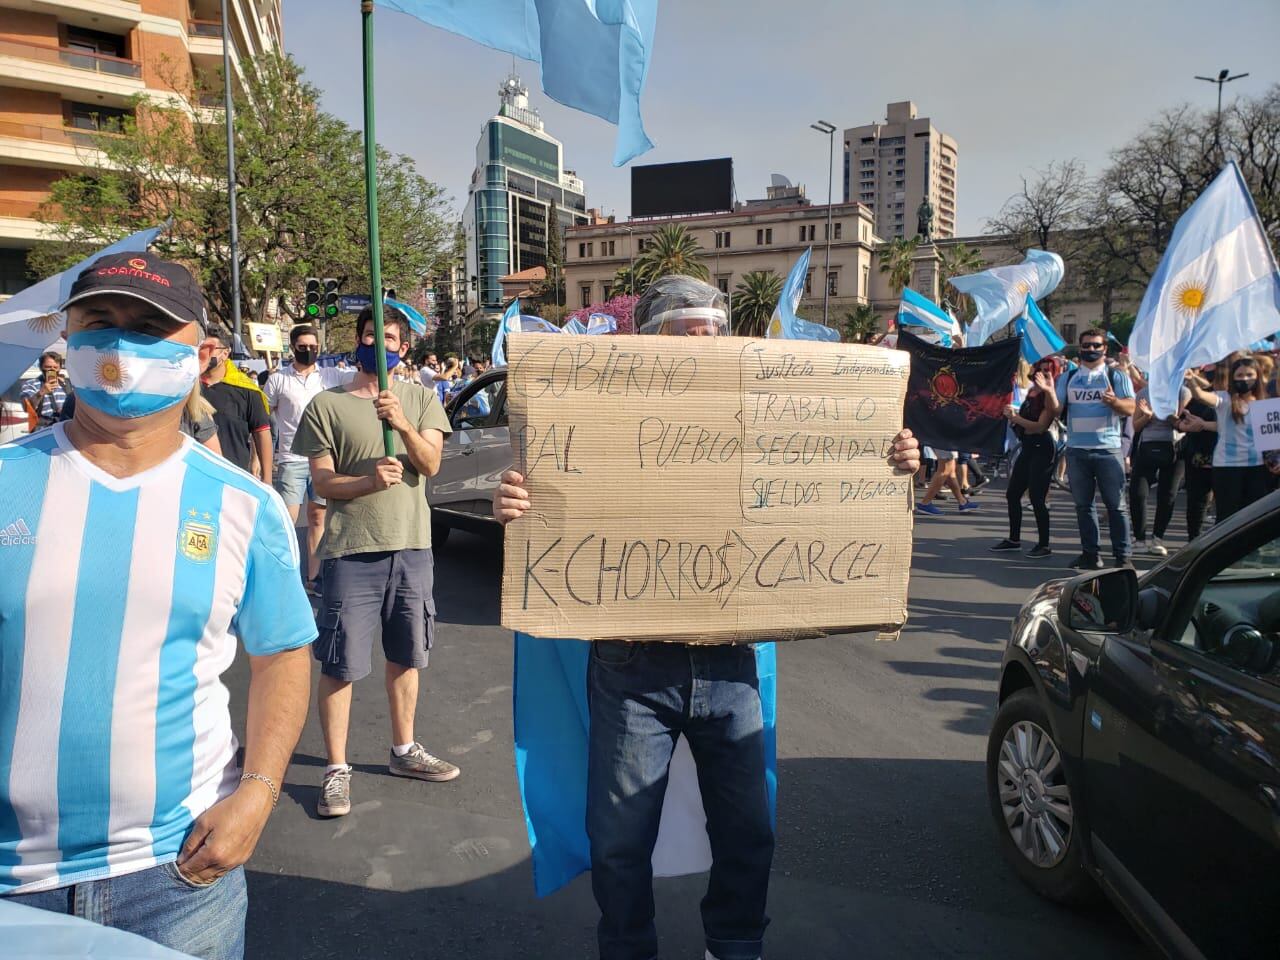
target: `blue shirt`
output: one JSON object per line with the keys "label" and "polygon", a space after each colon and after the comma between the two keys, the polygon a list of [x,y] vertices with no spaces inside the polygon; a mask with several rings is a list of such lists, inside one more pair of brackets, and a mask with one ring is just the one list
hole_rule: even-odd
{"label": "blue shirt", "polygon": [[1067,448],[1086,449],[1120,449],[1123,418],[1103,402],[1102,398],[1108,387],[1113,390],[1117,398],[1134,398],[1134,392],[1130,378],[1123,371],[1110,369],[1104,364],[1094,370],[1078,367],[1062,376],[1055,385],[1059,405],[1066,405]]}
{"label": "blue shirt", "polygon": [[0,448],[0,894],[45,890],[132,872],[174,860],[194,819],[237,788],[239,777],[226,688],[219,677],[234,662],[238,639],[251,655],[269,655],[309,643],[317,633],[302,585],[294,528],[278,494],[188,438],[171,458],[136,476],[115,479],[75,451],[60,425]]}

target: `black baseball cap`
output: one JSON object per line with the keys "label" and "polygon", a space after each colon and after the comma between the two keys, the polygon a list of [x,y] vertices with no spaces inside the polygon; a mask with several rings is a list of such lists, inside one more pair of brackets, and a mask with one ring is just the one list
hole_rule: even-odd
{"label": "black baseball cap", "polygon": [[208,322],[207,308],[202,290],[190,271],[180,264],[164,260],[147,253],[116,253],[101,257],[83,271],[74,282],[67,300],[59,308],[64,311],[72,304],[92,296],[111,294],[133,297],[144,301],[182,324],[197,323],[203,328]]}

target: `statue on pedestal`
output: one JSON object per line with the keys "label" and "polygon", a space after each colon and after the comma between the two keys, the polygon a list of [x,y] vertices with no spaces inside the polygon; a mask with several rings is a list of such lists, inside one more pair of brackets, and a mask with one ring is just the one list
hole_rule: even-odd
{"label": "statue on pedestal", "polygon": [[916,230],[923,244],[931,244],[934,210],[927,195],[923,199],[917,211],[918,223]]}

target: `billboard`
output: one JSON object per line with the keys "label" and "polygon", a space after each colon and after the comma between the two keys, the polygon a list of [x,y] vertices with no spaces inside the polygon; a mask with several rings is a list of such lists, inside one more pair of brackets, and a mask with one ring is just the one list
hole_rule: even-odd
{"label": "billboard", "polygon": [[560,180],[560,162],[559,149],[556,144],[504,123],[491,122],[489,126],[490,136],[490,160],[520,170],[558,185]]}
{"label": "billboard", "polygon": [[637,166],[632,166],[632,190],[631,217],[652,217],[729,211],[733,210],[733,171],[731,157],[706,160]]}

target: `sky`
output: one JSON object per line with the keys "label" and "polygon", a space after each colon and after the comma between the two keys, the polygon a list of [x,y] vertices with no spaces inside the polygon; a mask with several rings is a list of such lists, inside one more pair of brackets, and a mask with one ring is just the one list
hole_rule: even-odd
{"label": "sky", "polygon": [[[773,172],[805,185],[811,202],[826,202],[828,139],[808,127],[819,119],[843,129],[883,119],[887,102],[908,100],[958,143],[958,230],[963,236],[979,233],[1026,177],[1055,160],[1080,159],[1093,174],[1105,167],[1109,151],[1123,144],[1163,109],[1187,102],[1210,108],[1216,104],[1215,86],[1192,79],[1225,68],[1251,75],[1227,86],[1227,95],[1258,95],[1280,80],[1274,45],[1280,34],[1280,4],[1274,0],[973,0],[914,0],[910,4],[880,0],[660,0],[653,58],[641,103],[646,130],[657,147],[632,162],[641,164],[731,156],[738,200],[762,197]],[[462,210],[481,126],[498,108],[497,86],[511,70],[513,58],[381,7],[375,13],[377,138],[386,148],[413,157],[421,174],[445,187],[456,213]],[[361,22],[357,0],[283,0],[285,45],[320,90],[323,109],[362,129]],[[538,64],[515,62],[550,133],[564,144],[564,160],[586,183],[588,205],[625,219],[630,207],[630,172],[612,165],[615,127],[556,103],[541,93]],[[837,133],[834,192],[840,200],[841,144]]]}

